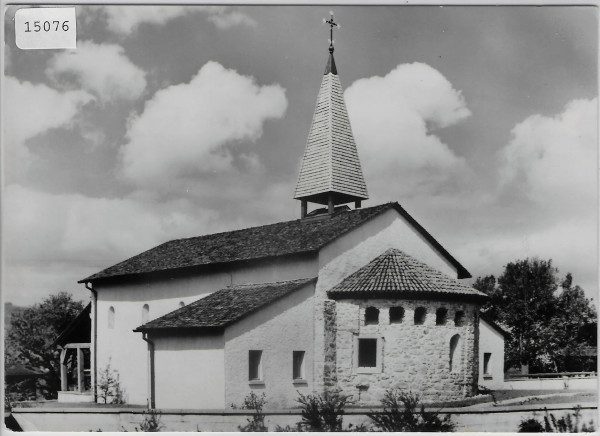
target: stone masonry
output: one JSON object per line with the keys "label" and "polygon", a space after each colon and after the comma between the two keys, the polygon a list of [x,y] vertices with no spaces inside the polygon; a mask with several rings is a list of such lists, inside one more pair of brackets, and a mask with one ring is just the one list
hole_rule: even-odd
{"label": "stone masonry", "polygon": [[[326,344],[326,349],[336,346],[337,385],[346,395],[352,395],[356,405],[373,406],[379,404],[387,388],[398,388],[419,393],[424,401],[456,400],[475,395],[477,385],[478,355],[476,347],[478,324],[477,319],[478,305],[472,303],[423,300],[393,299],[343,299],[335,302],[335,312],[336,326],[335,343]],[[377,356],[378,367],[365,370],[357,367],[358,338],[376,338],[378,343]],[[379,310],[379,318],[377,323],[365,325],[365,309],[373,307]],[[405,310],[402,321],[390,323],[390,308],[400,306]],[[425,308],[426,314],[423,325],[414,325],[415,310],[420,307]],[[448,312],[442,325],[436,325],[436,310],[444,307]],[[460,336],[453,354],[452,369],[450,368],[451,340],[456,335]],[[462,325],[455,326],[456,312],[463,312]],[[333,335],[325,333],[325,338],[329,340]],[[331,323],[326,323],[327,328],[332,328]]]}

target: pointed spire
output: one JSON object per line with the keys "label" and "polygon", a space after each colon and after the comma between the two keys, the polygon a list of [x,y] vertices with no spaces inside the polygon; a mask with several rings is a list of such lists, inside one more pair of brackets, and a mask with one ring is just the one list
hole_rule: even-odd
{"label": "pointed spire", "polygon": [[[333,212],[335,205],[355,202],[355,207],[360,207],[362,200],[369,199],[343,96],[343,91],[333,56],[333,39],[330,38],[329,57],[317,99],[317,102],[297,183],[294,198],[302,201],[302,217],[306,216],[308,202],[330,206],[328,211]],[[333,20],[333,13],[329,21],[324,21],[330,25],[331,37],[334,26],[339,27]]]}

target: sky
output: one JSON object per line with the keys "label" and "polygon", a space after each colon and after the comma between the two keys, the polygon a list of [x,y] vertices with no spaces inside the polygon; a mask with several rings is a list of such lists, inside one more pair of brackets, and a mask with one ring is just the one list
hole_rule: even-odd
{"label": "sky", "polygon": [[5,15],[2,133],[2,289],[4,301],[26,306],[62,290],[84,301],[90,297],[79,280],[165,241],[300,218],[300,204],[292,196],[327,58],[329,30],[322,22],[332,8],[341,28],[334,33],[335,58],[370,197],[362,207],[397,201],[475,276],[500,275],[508,262],[528,258],[550,259],[562,278],[568,271],[591,299],[597,294],[598,198],[597,10],[589,6],[117,6],[77,6],[77,50],[20,50],[14,43],[14,5]]}

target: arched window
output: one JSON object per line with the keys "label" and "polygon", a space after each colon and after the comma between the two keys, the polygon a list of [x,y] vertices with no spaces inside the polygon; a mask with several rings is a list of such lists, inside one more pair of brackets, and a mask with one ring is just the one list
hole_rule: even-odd
{"label": "arched window", "polygon": [[108,329],[114,329],[115,317],[115,310],[113,306],[110,306],[108,312]]}
{"label": "arched window", "polygon": [[447,309],[442,307],[443,308],[438,308],[436,312],[436,325],[445,325],[447,320]]}
{"label": "arched window", "polygon": [[148,304],[144,304],[142,310],[142,324],[144,324],[148,322],[149,320],[149,306]]}
{"label": "arched window", "polygon": [[460,335],[457,334],[452,337],[450,341],[449,354],[449,368],[450,372],[455,372],[455,373],[460,371],[461,358]]}
{"label": "arched window", "polygon": [[379,323],[379,311],[377,308],[373,307],[368,307],[367,309],[366,307],[364,319],[365,321],[365,325],[375,325]]}
{"label": "arched window", "polygon": [[400,323],[403,321],[404,315],[404,308],[402,307],[391,307],[389,310],[389,315],[390,323]]}
{"label": "arched window", "polygon": [[426,317],[426,308],[422,307],[419,307],[415,309],[414,316],[414,324],[416,325],[420,325],[424,324]]}
{"label": "arched window", "polygon": [[179,304],[179,308],[181,308],[185,306],[185,303],[182,301],[180,301]]}
{"label": "arched window", "polygon": [[465,320],[465,316],[464,311],[457,311],[455,314],[455,318],[454,320],[455,326],[460,327],[464,325]]}

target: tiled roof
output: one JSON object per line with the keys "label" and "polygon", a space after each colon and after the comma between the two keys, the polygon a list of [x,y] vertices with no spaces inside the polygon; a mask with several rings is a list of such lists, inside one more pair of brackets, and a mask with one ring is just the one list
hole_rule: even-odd
{"label": "tiled roof", "polygon": [[349,276],[331,289],[327,293],[330,298],[351,298],[355,297],[362,298],[368,297],[379,298],[412,297],[430,297],[434,296],[467,299],[483,299],[488,298],[485,294],[473,288],[464,285],[397,249],[389,249],[368,264]]}
{"label": "tiled roof", "polygon": [[317,102],[296,186],[294,198],[302,199],[321,204],[327,204],[327,193],[334,192],[335,204],[341,204],[360,199],[367,199],[368,195],[361,167],[344,100],[342,86],[336,69],[332,54],[331,53],[317,98]]}
{"label": "tiled roof", "polygon": [[397,203],[387,203],[378,206],[348,211],[341,211],[329,216],[283,222],[257,227],[190,238],[173,240],[160,245],[110,267],[79,281],[81,283],[137,276],[141,274],[153,274],[167,271],[172,272],[211,265],[270,258],[294,254],[315,253],[321,248],[357,226],[390,209],[394,209],[414,226],[420,234],[452,264],[456,267],[460,278],[470,277],[469,272],[457,261],[423,228]]}
{"label": "tiled roof", "polygon": [[261,284],[239,285],[226,288],[213,293],[201,299],[138,327],[135,331],[189,328],[204,329],[221,329],[239,320],[249,314],[283,297],[307,284],[316,282],[316,278]]}

